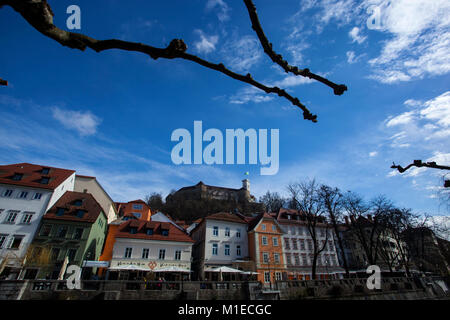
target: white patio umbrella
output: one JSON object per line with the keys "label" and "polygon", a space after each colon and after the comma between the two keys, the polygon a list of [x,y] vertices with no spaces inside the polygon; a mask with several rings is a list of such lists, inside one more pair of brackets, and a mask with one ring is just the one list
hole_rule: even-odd
{"label": "white patio umbrella", "polygon": [[222,267],[215,268],[210,271],[214,272],[231,273],[245,273],[241,270],[225,266],[220,266]]}
{"label": "white patio umbrella", "polygon": [[211,270],[213,272],[218,272],[220,273],[219,277],[220,281],[223,281],[222,273],[243,273],[243,271],[238,269],[232,268],[226,266],[222,266]]}

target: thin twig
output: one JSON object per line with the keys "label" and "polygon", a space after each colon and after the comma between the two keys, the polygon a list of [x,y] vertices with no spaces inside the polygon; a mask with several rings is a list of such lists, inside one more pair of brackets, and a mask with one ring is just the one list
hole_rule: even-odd
{"label": "thin twig", "polygon": [[284,60],[282,55],[275,52],[272,47],[272,43],[270,43],[263,30],[259,21],[257,13],[256,8],[252,0],[243,0],[247,8],[252,25],[252,29],[255,31],[266,54],[270,57],[272,61],[280,66],[284,69],[286,73],[292,73],[299,76],[307,77],[311,79],[314,79],[332,88],[336,95],[341,95],[347,90],[347,86],[342,84],[339,85],[332,82],[327,79],[315,74],[310,72],[309,68],[300,69],[296,66],[292,66],[285,60]]}

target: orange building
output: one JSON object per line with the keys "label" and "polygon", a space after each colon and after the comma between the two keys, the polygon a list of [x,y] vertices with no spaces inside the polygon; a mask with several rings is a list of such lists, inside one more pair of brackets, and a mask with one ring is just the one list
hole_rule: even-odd
{"label": "orange building", "polygon": [[250,259],[255,262],[255,267],[257,274],[257,280],[267,287],[277,280],[287,280],[287,273],[285,260],[282,243],[282,237],[284,232],[280,225],[272,216],[267,213],[263,213],[249,221],[248,230],[248,242]]}
{"label": "orange building", "polygon": [[119,217],[132,217],[132,216],[140,220],[150,221],[150,218],[152,214],[151,210],[147,204],[142,200],[137,200],[131,201],[127,203],[122,203],[116,202],[117,211],[119,212]]}
{"label": "orange building", "polygon": [[[112,222],[108,225],[108,231],[103,250],[101,255],[98,261],[111,261],[113,253],[114,245],[116,241],[116,235],[121,224],[128,220],[132,220],[149,221],[152,214],[151,210],[146,203],[142,200],[135,200],[127,203],[122,203],[116,202],[116,208],[119,213],[119,219]],[[104,267],[99,270],[99,274],[102,275],[106,270]]]}

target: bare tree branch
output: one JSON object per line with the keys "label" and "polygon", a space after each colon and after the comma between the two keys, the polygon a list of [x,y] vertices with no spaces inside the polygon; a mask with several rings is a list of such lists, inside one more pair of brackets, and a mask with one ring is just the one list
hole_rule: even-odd
{"label": "bare tree branch", "polygon": [[[297,98],[290,95],[283,89],[276,87],[269,87],[254,80],[250,74],[242,75],[234,72],[228,69],[221,63],[216,64],[202,59],[194,55],[186,53],[187,46],[182,39],[173,39],[166,48],[159,48],[140,43],[119,40],[115,39],[103,40],[98,40],[90,37],[83,34],[65,31],[57,27],[53,24],[53,13],[49,5],[46,0],[0,0],[0,7],[7,4],[20,14],[37,30],[46,36],[69,48],[76,49],[84,51],[87,47],[97,52],[101,52],[105,50],[116,49],[129,51],[140,52],[148,55],[155,60],[159,58],[172,59],[178,58],[192,61],[205,67],[222,73],[234,79],[251,85],[267,93],[273,93],[288,100],[294,105],[300,108],[303,112],[303,118],[317,123],[317,116],[312,114]],[[289,66],[278,54],[274,62],[283,66],[295,74],[305,76],[319,81],[328,85],[333,88],[336,94],[342,94],[347,88],[343,85],[337,85],[319,76],[310,73],[308,69],[300,70],[296,67]],[[256,10],[250,16],[257,19]],[[259,29],[263,32],[258,21]]]}
{"label": "bare tree branch", "polygon": [[8,85],[8,81],[4,80],[1,78],[0,79],[0,85],[7,86]]}
{"label": "bare tree branch", "polygon": [[283,59],[282,55],[276,53],[272,48],[272,43],[270,43],[263,30],[259,21],[255,5],[253,4],[252,0],[243,0],[246,6],[252,23],[252,27],[254,31],[255,31],[266,54],[271,58],[273,62],[279,65],[284,69],[286,73],[290,72],[298,76],[309,77],[307,78],[314,79],[325,84],[333,89],[336,95],[341,95],[347,90],[347,86],[342,84],[338,85],[320,76],[310,72],[310,70],[306,68],[304,69],[300,69],[296,66],[291,66],[287,61]]}
{"label": "bare tree branch", "polygon": [[[401,173],[402,173],[414,166],[415,167],[425,167],[443,170],[450,170],[450,166],[445,166],[436,164],[436,162],[422,162],[422,160],[413,160],[415,161],[404,168],[402,166],[393,164],[390,168],[396,169]],[[446,188],[450,187],[450,180],[444,180],[444,187]]]}
{"label": "bare tree branch", "polygon": [[395,162],[391,167],[391,168],[396,169],[401,173],[405,172],[405,171],[414,166],[417,167],[425,167],[438,169],[445,170],[450,170],[450,166],[447,166],[437,165],[436,162],[427,162],[425,163],[421,161],[423,160],[413,160],[415,161],[407,166],[408,167],[403,168],[403,167],[399,165],[395,165]]}

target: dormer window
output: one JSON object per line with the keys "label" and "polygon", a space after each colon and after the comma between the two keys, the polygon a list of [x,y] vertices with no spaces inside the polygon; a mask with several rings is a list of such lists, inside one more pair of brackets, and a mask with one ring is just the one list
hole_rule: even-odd
{"label": "dormer window", "polygon": [[43,184],[48,184],[50,179],[49,177],[42,177],[40,183]]}
{"label": "dormer window", "polygon": [[129,231],[130,229],[130,234],[136,234],[137,232],[137,227],[130,227]]}
{"label": "dormer window", "polygon": [[85,211],[83,210],[78,210],[77,209],[76,214],[78,218],[83,218],[83,217],[85,213]]}
{"label": "dormer window", "polygon": [[41,172],[42,175],[48,175],[50,170],[50,168],[43,168]]}
{"label": "dormer window", "polygon": [[80,199],[76,200],[75,200],[73,204],[75,206],[81,206],[83,201]]}
{"label": "dormer window", "polygon": [[169,234],[169,230],[165,229],[163,229],[161,233],[162,233],[163,236],[168,236]]}
{"label": "dormer window", "polygon": [[15,173],[12,178],[12,180],[16,181],[20,181],[22,179],[23,175],[24,174],[19,173]]}
{"label": "dormer window", "polygon": [[153,235],[154,230],[152,228],[148,228],[146,231],[146,234],[149,235]]}
{"label": "dormer window", "polygon": [[56,214],[57,216],[61,216],[64,215],[65,209],[66,208],[58,208]]}

